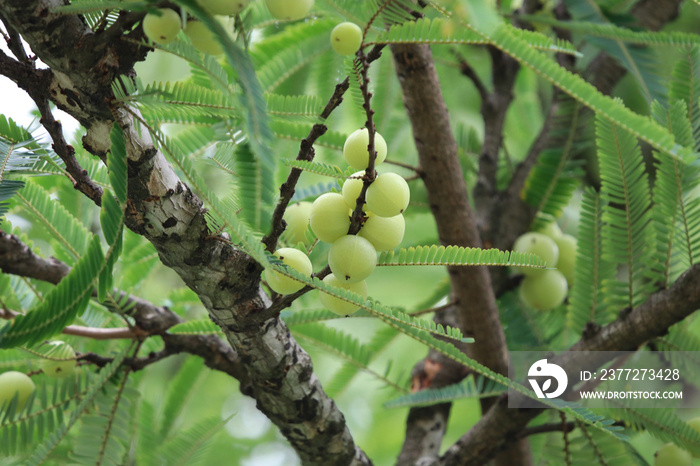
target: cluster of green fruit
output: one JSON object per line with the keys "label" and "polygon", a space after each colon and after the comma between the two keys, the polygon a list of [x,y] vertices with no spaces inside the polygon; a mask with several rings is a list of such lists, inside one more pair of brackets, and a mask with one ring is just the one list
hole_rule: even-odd
{"label": "cluster of green fruit", "polygon": [[[72,347],[64,342],[60,341],[49,342],[50,348],[43,353],[40,367],[47,376],[55,378],[60,378],[69,376],[74,373],[76,365],[76,354]],[[35,385],[29,376],[21,372],[13,371],[9,371],[0,374],[0,408],[12,401],[15,396],[17,397],[17,403],[16,410],[19,411],[23,409],[28,399],[35,389]]]}
{"label": "cluster of green fruit", "polygon": [[556,223],[552,222],[539,232],[532,232],[526,233],[517,239],[513,248],[516,251],[535,254],[543,260],[548,268],[543,269],[523,268],[518,270],[525,276],[520,285],[519,294],[524,303],[530,307],[544,311],[551,310],[563,303],[574,280],[574,270],[577,242],[573,236],[562,233]]}
{"label": "cluster of green fruit", "polygon": [[[148,13],[143,19],[143,29],[146,36],[156,44],[167,44],[175,40],[181,29],[187,35],[195,48],[204,53],[218,55],[223,53],[223,49],[213,34],[202,22],[193,19],[187,20],[184,26],[180,14],[169,8],[161,8],[153,12]],[[314,4],[314,0],[265,0],[265,4],[274,18],[281,20],[298,20],[308,15]],[[251,0],[198,0],[199,5],[210,14],[220,16],[235,16],[242,12]]]}
{"label": "cluster of green fruit", "polygon": [[[328,254],[328,264],[332,272],[323,279],[324,283],[349,290],[363,297],[367,296],[366,278],[373,272],[377,262],[377,252],[392,249],[398,246],[404,237],[405,222],[402,214],[409,204],[410,192],[406,179],[395,173],[387,172],[376,176],[366,191],[363,208],[362,225],[357,235],[348,234],[351,224],[351,215],[356,206],[364,184],[365,169],[355,173],[344,182],[341,193],[331,192],[320,195],[313,203],[298,203],[289,207],[285,213],[286,227],[285,238],[293,244],[306,243],[306,231],[309,226],[319,240],[331,244]],[[343,151],[345,159],[353,169],[367,168],[369,161],[369,131],[364,128],[353,132],[346,140]],[[274,253],[285,264],[305,275],[311,276],[312,263],[304,252],[293,248],[281,248]],[[289,294],[300,290],[304,284],[268,268],[265,272],[265,279],[272,290],[281,294]],[[327,309],[340,315],[350,315],[358,309],[355,305],[321,292],[320,301]],[[381,164],[386,158],[387,144],[379,133],[375,133],[376,165]]]}

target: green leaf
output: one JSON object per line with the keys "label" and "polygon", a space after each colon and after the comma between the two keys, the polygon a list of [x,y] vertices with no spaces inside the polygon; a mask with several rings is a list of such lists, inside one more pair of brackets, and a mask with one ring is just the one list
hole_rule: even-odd
{"label": "green leaf", "polygon": [[[540,52],[530,47],[527,42],[512,34],[509,27],[500,27],[491,34],[487,35],[481,33],[492,45],[515,59],[522,65],[527,67],[594,111],[598,117],[604,119],[640,139],[647,142],[658,150],[675,157],[689,151],[675,142],[673,137],[663,128],[644,117],[636,114],[627,108],[620,102],[602,94],[590,84],[577,75],[573,74]],[[469,25],[470,28],[474,29],[474,25]]]}
{"label": "green leaf", "polygon": [[682,54],[682,58],[674,67],[670,84],[669,94],[672,99],[679,99],[685,102],[688,112],[688,118],[692,125],[695,142],[694,147],[696,151],[700,150],[700,105],[699,101],[700,97],[700,46],[696,46]]}
{"label": "green leaf", "polygon": [[679,418],[672,409],[659,408],[653,409],[609,408],[604,411],[614,417],[623,420],[632,425],[635,430],[643,430],[648,432],[653,436],[664,442],[673,442],[695,455],[700,454],[700,434]]}
{"label": "green leaf", "polygon": [[16,194],[17,198],[28,212],[47,230],[55,241],[56,247],[65,251],[64,258],[70,264],[84,253],[93,237],[85,226],[66,209],[62,204],[51,197],[50,193],[35,183],[29,182]]}
{"label": "green leaf", "polygon": [[9,348],[24,345],[31,346],[61,331],[74,320],[76,316],[85,309],[91,296],[96,281],[105,265],[104,258],[98,237],[93,237],[87,251],[67,276],[63,278],[56,287],[52,289],[38,305],[24,315],[19,315],[12,320],[0,327],[0,348]]}
{"label": "green leaf", "polygon": [[605,305],[602,285],[604,281],[610,281],[615,275],[615,265],[602,257],[602,223],[603,201],[593,188],[589,187],[584,191],[581,209],[574,274],[574,280],[575,286],[571,287],[567,312],[567,327],[572,329],[575,335],[582,335],[587,323],[592,322],[602,325],[607,323],[614,317],[616,309],[608,309]]}
{"label": "green leaf", "polygon": [[[320,349],[325,354],[331,354],[343,360],[357,369],[364,371],[388,386],[399,392],[407,392],[403,387],[379,373],[369,367],[375,353],[374,347],[360,343],[357,339],[342,331],[316,322],[303,325],[296,326],[292,329],[295,337],[309,342]],[[340,390],[336,382],[334,386],[336,390]],[[344,382],[349,383],[349,377]]]}
{"label": "green leaf", "polygon": [[420,266],[467,266],[472,265],[530,267],[541,268],[545,265],[539,257],[533,254],[514,251],[508,252],[495,249],[485,249],[455,246],[443,246],[434,245],[430,246],[421,246],[402,248],[397,251],[392,250],[380,252],[377,266],[401,266],[405,265]]}
{"label": "green leaf", "polygon": [[202,419],[186,430],[181,430],[171,439],[167,442],[163,444],[161,449],[166,464],[174,466],[186,466],[195,463],[200,456],[205,452],[209,442],[214,435],[221,432],[223,428],[233,417],[233,415],[223,419],[219,416],[215,416]]}
{"label": "green leaf", "polygon": [[[700,174],[697,166],[692,164],[692,159],[679,160],[662,153],[654,153],[657,160],[656,178],[653,192],[654,208],[652,212],[656,234],[656,259],[652,264],[659,278],[659,285],[664,288],[670,285],[677,276],[697,261],[698,247],[698,233],[700,233],[700,211],[696,196],[692,194]],[[685,102],[681,100],[674,100],[668,110],[655,101],[652,106],[652,112],[656,120],[668,127],[678,140],[689,145],[693,144],[692,130]]]}
{"label": "green leaf", "polygon": [[254,229],[261,232],[270,224],[271,215],[277,195],[275,183],[276,179],[274,169],[276,165],[271,166],[263,163],[253,155],[248,144],[244,143],[237,146],[234,166],[236,174],[235,180],[237,187],[236,199],[241,204],[240,217]]}
{"label": "green leaf", "polygon": [[437,389],[426,389],[407,395],[398,398],[385,403],[385,408],[412,407],[428,406],[441,403],[452,402],[462,399],[469,398],[482,398],[498,396],[506,391],[506,387],[493,381],[483,378],[476,378],[469,376],[460,383]]}
{"label": "green leaf", "polygon": [[[437,19],[422,18],[415,21],[393,26],[386,32],[380,35],[373,43],[382,44],[418,43],[435,44],[486,44],[488,41],[476,31],[460,27],[456,24],[439,18]],[[554,40],[544,35],[531,31],[511,27],[510,33],[517,36],[534,48],[540,50],[575,55],[579,56],[580,54],[571,43],[558,39]],[[497,26],[501,24],[499,20]]]}
{"label": "green leaf", "polygon": [[574,192],[579,186],[582,173],[580,162],[573,159],[581,152],[585,145],[582,140],[584,132],[582,126],[584,122],[581,114],[584,107],[581,103],[559,93],[557,104],[559,108],[553,120],[548,145],[540,154],[536,164],[530,172],[523,190],[523,195],[526,202],[537,209],[544,216],[538,216],[532,229],[536,230],[545,226],[546,216],[557,218],[569,203]]}
{"label": "green leaf", "polygon": [[301,160],[283,159],[282,162],[287,166],[295,168],[319,175],[345,180],[352,174],[348,170],[344,171],[336,165],[332,165],[320,162]]}
{"label": "green leaf", "polygon": [[118,370],[127,354],[134,345],[130,345],[127,349],[115,354],[113,361],[103,367],[99,373],[91,383],[90,387],[82,397],[80,402],[70,414],[70,417],[66,423],[61,419],[57,427],[47,439],[40,444],[35,446],[33,454],[26,463],[27,466],[37,466],[43,463],[50,454],[65,437],[70,429],[92,404],[96,396],[101,393],[104,386],[114,375]]}
{"label": "green leaf", "polygon": [[173,326],[168,329],[168,334],[193,335],[222,334],[223,333],[220,327],[209,319],[200,319],[181,323]]}
{"label": "green leaf", "polygon": [[596,121],[596,130],[601,181],[601,192],[605,197],[607,204],[603,206],[602,255],[605,260],[624,267],[629,271],[629,277],[626,281],[610,280],[604,285],[609,304],[614,308],[634,307],[643,301],[652,291],[648,283],[649,265],[653,259],[652,253],[653,231],[649,228],[651,199],[648,177],[640,149],[634,135],[608,120],[598,117]]}

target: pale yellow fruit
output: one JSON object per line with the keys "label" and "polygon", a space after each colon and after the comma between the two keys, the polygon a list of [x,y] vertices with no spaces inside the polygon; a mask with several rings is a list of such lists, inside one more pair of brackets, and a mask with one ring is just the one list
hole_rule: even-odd
{"label": "pale yellow fruit", "polygon": [[296,245],[299,242],[307,244],[306,233],[309,225],[312,203],[308,202],[299,202],[289,206],[285,211],[284,218],[287,224],[284,234],[285,240],[292,244]]}
{"label": "pale yellow fruit", "polygon": [[147,37],[154,42],[160,44],[167,44],[173,41],[176,37],[181,29],[181,20],[180,15],[173,10],[168,8],[158,9],[158,13],[148,13],[144,18],[142,23],[144,32]]}
{"label": "pale yellow fruit", "polygon": [[16,394],[18,398],[17,409],[18,411],[23,409],[28,399],[35,389],[35,385],[29,376],[21,372],[13,371],[10,371],[0,374],[0,408],[10,402]]}
{"label": "pale yellow fruit", "polygon": [[331,46],[336,52],[342,55],[354,55],[360,48],[362,41],[362,31],[359,26],[351,22],[344,22],[337,25],[331,32]]}
{"label": "pale yellow fruit", "polygon": [[320,240],[328,243],[332,243],[341,237],[347,234],[350,226],[350,210],[343,196],[338,193],[325,193],[317,198],[312,205],[310,217],[310,224],[311,228],[315,234]]}
{"label": "pale yellow fruit", "polygon": [[346,203],[351,210],[355,210],[357,199],[361,192],[364,183],[361,177],[364,176],[365,171],[364,170],[353,173],[343,184],[342,189],[342,195],[344,198]]}
{"label": "pale yellow fruit", "polygon": [[[362,128],[349,135],[344,144],[343,155],[349,165],[355,169],[362,170],[367,168],[369,160],[369,153],[368,149],[369,141],[369,133],[367,128]],[[374,143],[376,153],[375,166],[384,162],[387,154],[387,144],[383,137],[376,131]]]}
{"label": "pale yellow fruit", "polygon": [[40,363],[41,370],[48,376],[57,378],[66,377],[74,374],[77,363],[75,352],[71,346],[62,341],[54,341],[49,343],[52,347],[49,351],[45,353],[45,356],[53,359],[42,359]]}
{"label": "pale yellow fruit", "polygon": [[306,17],[310,12],[314,4],[314,0],[265,0],[265,3],[268,9],[274,18],[282,20],[297,20]]}
{"label": "pale yellow fruit", "polygon": [[692,455],[687,451],[682,449],[675,444],[669,442],[662,446],[655,454],[654,463],[655,466],[691,466],[692,462]]}
{"label": "pale yellow fruit", "polygon": [[[342,316],[346,316],[354,313],[359,309],[356,305],[330,295],[321,291],[319,297],[323,306],[330,311]],[[367,297],[368,292],[367,285],[365,280],[353,283],[347,283],[339,280],[331,273],[323,279],[324,283],[349,290],[361,296],[363,299]]]}
{"label": "pale yellow fruit", "polygon": [[402,214],[392,217],[381,217],[374,215],[370,212],[366,221],[362,227],[358,235],[367,239],[374,246],[377,251],[384,251],[394,249],[400,244],[403,239],[405,231],[405,221]]}
{"label": "pale yellow fruit", "polygon": [[[294,248],[279,248],[274,254],[285,264],[304,275],[310,276],[312,272],[312,265],[310,260],[306,254]],[[265,276],[266,281],[272,290],[280,294],[289,294],[294,293],[302,289],[305,285],[304,283],[296,280],[283,274],[270,269],[265,269]]]}
{"label": "pale yellow fruit", "polygon": [[395,173],[390,172],[379,175],[368,188],[366,194],[367,209],[377,215],[383,217],[392,217],[403,213],[410,201],[410,190],[407,183],[403,177]]}
{"label": "pale yellow fruit", "polygon": [[328,254],[328,263],[331,270],[338,280],[344,281],[350,283],[357,282],[366,279],[373,271],[377,263],[377,255],[376,250],[372,244],[365,238],[355,235],[347,235],[338,239],[332,244]]}
{"label": "pale yellow fruit", "polygon": [[207,53],[213,55],[220,55],[224,53],[224,50],[214,34],[202,21],[193,20],[187,22],[184,32],[190,40],[193,46],[202,53]]}
{"label": "pale yellow fruit", "polygon": [[235,15],[241,12],[250,2],[250,0],[199,0],[198,3],[208,12],[213,15]]}

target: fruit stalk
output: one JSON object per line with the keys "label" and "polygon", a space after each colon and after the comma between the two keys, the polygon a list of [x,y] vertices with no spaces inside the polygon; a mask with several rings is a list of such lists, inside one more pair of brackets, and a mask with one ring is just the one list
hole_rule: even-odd
{"label": "fruit stalk", "polygon": [[371,107],[371,100],[372,94],[369,90],[369,79],[368,72],[370,61],[364,50],[360,49],[355,60],[356,67],[359,65],[361,80],[360,88],[363,98],[363,106],[367,119],[365,125],[368,131],[369,139],[368,145],[369,159],[367,168],[363,177],[363,185],[356,205],[351,217],[351,224],[348,234],[357,234],[361,228],[363,216],[363,207],[367,190],[369,186],[376,178],[375,163],[377,156],[375,145],[375,135],[376,129],[374,125],[373,118],[374,112]]}

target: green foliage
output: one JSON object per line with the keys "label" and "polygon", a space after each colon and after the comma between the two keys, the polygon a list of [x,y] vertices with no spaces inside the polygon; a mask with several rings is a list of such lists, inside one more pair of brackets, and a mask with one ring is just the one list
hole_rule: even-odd
{"label": "green foliage", "polygon": [[602,248],[602,258],[627,269],[629,276],[625,283],[613,278],[602,286],[610,288],[606,293],[609,298],[608,302],[617,308],[626,306],[632,308],[648,296],[650,289],[646,282],[648,273],[645,265],[651,262],[651,254],[650,245],[653,237],[651,229],[647,228],[651,219],[648,208],[651,202],[648,178],[636,139],[629,133],[598,117],[596,122],[598,153],[601,177],[601,189],[605,195],[606,203],[603,207]]}
{"label": "green foliage", "polygon": [[584,109],[583,105],[579,102],[558,93],[555,96],[558,109],[552,123],[552,128],[549,132],[549,144],[539,155],[537,163],[530,173],[524,189],[523,196],[526,202],[545,215],[538,217],[533,227],[533,231],[543,227],[547,215],[555,218],[560,216],[564,208],[568,205],[575,190],[579,187],[581,174],[580,161],[575,160],[575,156],[581,153],[586,145],[583,137],[585,128],[583,115]]}
{"label": "green foliage", "polygon": [[476,379],[470,376],[465,379],[460,383],[437,389],[425,389],[412,394],[400,397],[385,404],[386,408],[393,408],[407,406],[427,406],[435,404],[454,401],[466,398],[485,398],[501,395],[506,390],[503,386],[490,380],[482,378]]}
{"label": "green foliage", "polygon": [[507,252],[494,249],[483,250],[485,249],[451,246],[421,246],[402,248],[397,251],[390,250],[380,253],[377,266],[394,266],[405,265],[428,266],[437,265],[446,266],[473,265],[528,267],[541,268],[545,266],[543,262],[537,255],[515,251]]}
{"label": "green foliage", "polygon": [[603,324],[608,322],[612,316],[610,311],[606,312],[607,307],[604,301],[603,283],[613,279],[615,272],[614,264],[605,258],[602,254],[602,226],[603,222],[602,215],[604,203],[599,194],[590,188],[585,191],[581,208],[581,218],[579,227],[578,244],[576,257],[575,280],[576,286],[574,286],[570,295],[570,304],[567,310],[567,324],[577,335],[582,333],[587,322],[593,322]]}
{"label": "green foliage", "polygon": [[[544,129],[544,147],[532,146],[534,166],[519,197],[531,208],[534,230],[553,217],[565,224],[572,200],[582,188],[575,275],[566,304],[548,313],[535,313],[516,298],[517,276],[509,282],[494,269],[499,310],[510,350],[567,348],[595,324],[605,325],[617,319],[621,310],[642,304],[656,291],[667,288],[700,257],[700,202],[697,151],[700,144],[700,41],[698,34],[675,31],[655,32],[629,27],[627,1],[563,1],[574,19],[560,22],[547,11],[516,19],[573,32],[571,43],[542,27],[537,32],[515,28],[504,16],[511,4],[461,0],[430,4],[416,21],[418,4],[409,0],[317,0],[312,15],[297,22],[275,22],[261,0],[257,0],[226,26],[213,18],[194,0],[177,0],[175,4],[210,28],[226,53],[221,59],[200,53],[185,39],[155,48],[163,55],[186,62],[191,76],[173,83],[163,76],[151,83],[124,77],[113,84],[116,105],[134,117],[138,131],[150,137],[201,202],[212,234],[245,253],[262,266],[305,283],[304,293],[279,314],[297,340],[314,355],[331,359],[334,371],[319,375],[327,392],[341,402],[357,399],[357,380],[365,373],[394,395],[406,392],[406,373],[427,348],[440,352],[476,373],[458,385],[406,395],[385,404],[389,407],[419,406],[500,395],[506,388],[532,398],[530,390],[470,358],[449,342],[472,343],[458,328],[435,323],[421,314],[444,311],[452,301],[450,277],[433,273],[448,266],[543,267],[536,256],[498,250],[441,245],[433,217],[425,212],[435,204],[424,190],[411,134],[388,46],[370,65],[356,57],[342,59],[330,49],[329,32],[340,21],[354,21],[364,30],[364,51],[397,44],[431,44],[459,148],[464,178],[470,191],[478,183],[481,145],[494,135],[480,135],[479,102],[502,91],[493,85],[498,51],[535,73],[539,79],[517,79],[511,116],[522,117],[522,108],[552,111]],[[168,338],[224,334],[224,330],[204,315],[197,294],[170,277],[153,245],[122,228],[129,211],[127,177],[139,175],[127,164],[125,140],[116,125],[110,133],[111,149],[102,161],[74,143],[77,161],[104,191],[99,209],[76,193],[59,157],[32,126],[25,128],[0,115],[0,219],[41,257],[54,256],[72,268],[56,287],[37,280],[0,273],[0,308],[8,319],[0,329],[0,369],[33,369],[41,349],[31,347],[75,324],[92,328],[134,326],[126,300],[115,286],[177,311],[184,321],[168,329]],[[64,462],[107,464],[207,464],[207,447],[245,451],[245,441],[215,443],[229,417],[221,416],[217,398],[205,399],[217,388],[201,383],[209,373],[200,359],[159,362],[141,373],[119,370],[125,358],[160,354],[162,338],[144,333],[137,350],[118,342],[76,337],[78,351],[115,359],[98,370],[87,360],[77,378],[52,387],[39,376],[37,393],[21,413],[12,406],[0,418],[0,452],[21,464]],[[312,200],[352,175],[339,156],[347,135],[368,120],[361,86],[367,84],[375,125],[388,141],[390,168],[411,180],[413,202],[427,209],[408,209],[406,245],[426,244],[382,252],[377,263],[393,275],[371,285],[368,299],[287,268],[269,254],[260,239],[268,233],[279,190],[290,167],[303,172],[291,200]],[[576,422],[574,432],[548,434],[546,446],[536,452],[543,461],[577,464],[625,464],[646,462],[627,437],[642,429],[661,441],[672,441],[700,453],[700,437],[670,410],[607,409],[602,416],[573,403],[544,399],[546,406]],[[63,15],[79,14],[96,35],[123,20],[131,29],[127,41],[139,36],[139,15],[155,6],[150,2],[79,0],[53,10]],[[631,86],[644,99],[613,100],[586,81],[585,65],[601,50],[615,59],[633,78]],[[700,349],[694,322],[686,321],[653,342],[675,364],[675,351]],[[498,155],[498,188],[507,187],[522,158],[502,149]],[[322,308],[315,289],[360,307],[349,319]],[[293,160],[314,126],[322,124],[325,132],[312,146],[312,161]],[[325,268],[327,247],[310,235],[307,249],[317,273]],[[319,116],[332,96],[339,105],[323,122]],[[412,343],[420,352],[390,354],[390,348]],[[486,238],[498,222],[479,217]],[[351,85],[342,98],[334,92],[346,77]],[[650,144],[654,161],[645,160],[640,141]],[[532,143],[508,134],[508,147]],[[681,55],[671,74],[665,71],[674,52]],[[401,302],[415,287],[420,298]],[[373,394],[362,387],[362,397],[376,404]],[[475,94],[460,72],[478,84]],[[634,429],[623,431],[614,422],[624,421]],[[594,113],[596,138],[590,133]]]}

